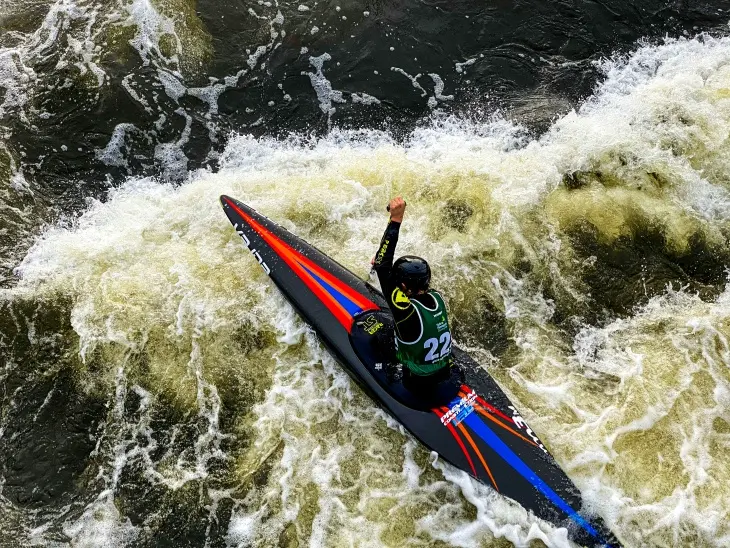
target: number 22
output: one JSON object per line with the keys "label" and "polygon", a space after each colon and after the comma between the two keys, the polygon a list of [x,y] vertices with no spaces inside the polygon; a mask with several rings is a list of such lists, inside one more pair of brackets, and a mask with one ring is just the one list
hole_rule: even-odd
{"label": "number 22", "polygon": [[[445,356],[450,352],[451,340],[450,332],[447,331],[440,336],[440,339],[432,338],[427,339],[424,343],[424,348],[430,350],[425,357],[425,361],[429,362]],[[441,350],[437,357],[437,350],[439,346],[439,341],[441,344]]]}

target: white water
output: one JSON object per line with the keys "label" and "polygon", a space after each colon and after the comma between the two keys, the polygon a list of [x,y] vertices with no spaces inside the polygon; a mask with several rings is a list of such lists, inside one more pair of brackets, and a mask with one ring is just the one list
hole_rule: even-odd
{"label": "white water", "polygon": [[[582,108],[559,119],[543,138],[529,142],[519,127],[500,118],[479,126],[448,118],[416,131],[403,146],[382,132],[334,133],[319,142],[294,137],[284,142],[240,136],[229,141],[218,173],[190,172],[188,183],[177,188],[148,179],[130,179],[104,203],[94,202],[73,228],[50,229],[19,266],[20,286],[3,294],[5,299],[71,298],[71,322],[78,339],[77,374],[83,391],[113,394],[100,473],[106,489],[81,517],[73,517],[64,528],[73,545],[131,545],[144,528],[134,526],[111,505],[124,466],[142,466],[144,480],[175,492],[207,477],[212,466],[224,463],[230,491],[201,488],[210,507],[234,499],[226,538],[232,546],[266,546],[295,539],[308,546],[438,546],[489,546],[499,537],[521,547],[536,538],[551,546],[567,546],[566,535],[433,458],[354,386],[285,303],[241,245],[221,211],[217,195],[227,193],[249,203],[365,277],[385,223],[384,202],[399,193],[409,202],[399,250],[427,256],[455,317],[479,326],[478,299],[485,299],[506,315],[510,349],[498,360],[476,338],[469,343],[584,494],[587,501],[628,546],[725,546],[729,543],[730,401],[730,292],[706,301],[675,286],[625,317],[599,326],[585,325],[572,337],[553,322],[557,305],[578,306],[590,298],[581,274],[586,266],[565,234],[576,222],[587,222],[606,245],[635,237],[637,226],[650,226],[665,237],[667,252],[688,249],[692,236],[703,235],[712,251],[727,250],[724,236],[730,217],[728,134],[730,127],[730,40],[703,38],[642,47],[627,59],[605,63],[606,81]],[[198,430],[192,441],[171,445],[170,454],[155,461],[141,440],[150,429],[147,415],[166,405],[188,413]],[[447,223],[447,199],[468,203],[473,212],[460,231]],[[564,173],[601,172],[590,184],[570,192],[561,183]],[[137,414],[117,414],[130,389],[142,397]],[[217,417],[227,401],[233,425],[224,430]],[[271,470],[257,483],[250,478],[267,466]],[[220,442],[233,439],[225,452]]]}

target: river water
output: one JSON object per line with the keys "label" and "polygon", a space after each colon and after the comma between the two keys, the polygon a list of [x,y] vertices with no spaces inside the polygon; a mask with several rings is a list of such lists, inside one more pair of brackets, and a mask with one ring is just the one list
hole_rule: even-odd
{"label": "river water", "polygon": [[399,250],[426,256],[450,307],[455,337],[494,376],[579,488],[626,546],[727,546],[730,542],[730,140],[730,2],[496,2],[201,0],[0,0],[0,547],[446,547],[569,546],[565,530],[558,530],[440,461],[418,444],[354,385],[264,276],[221,211],[217,196],[229,193],[286,226],[365,278],[386,221],[383,204],[396,193],[409,201]]}

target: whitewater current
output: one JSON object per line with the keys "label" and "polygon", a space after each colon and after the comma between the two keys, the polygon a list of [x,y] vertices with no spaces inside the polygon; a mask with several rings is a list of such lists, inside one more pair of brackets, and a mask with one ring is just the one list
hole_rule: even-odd
{"label": "whitewater current", "polygon": [[[134,2],[113,9],[90,2],[59,0],[46,12],[14,24],[14,1],[0,4],[8,31],[0,37],[0,192],[3,283],[0,298],[0,547],[70,547],[445,547],[570,546],[566,531],[543,521],[428,452],[354,384],[279,293],[244,247],[220,208],[219,194],[232,195],[311,243],[365,279],[387,220],[383,205],[396,194],[408,201],[398,252],[425,256],[449,307],[455,340],[489,371],[580,490],[590,510],[600,515],[626,546],[730,546],[730,99],[730,40],[720,31],[636,42],[627,52],[595,60],[597,86],[573,108],[559,108],[539,133],[503,109],[480,106],[476,115],[448,111],[455,85],[435,72],[416,73],[394,65],[386,68],[425,110],[423,121],[405,131],[338,127],[337,113],[384,107],[372,89],[337,90],[328,71],[339,59],[305,41],[326,30],[321,18],[298,29],[299,77],[304,79],[321,131],[255,132],[277,116],[251,108],[246,123],[226,125],[225,92],[255,72],[253,87],[267,75],[266,61],[286,38],[286,20],[309,17],[318,4],[256,4],[251,18],[263,21],[236,74],[207,81],[194,71],[222,47],[193,15],[195,4]],[[80,86],[99,104],[113,75],[99,45],[119,64],[139,60],[143,71],[116,80],[150,125],[119,120],[66,150],[107,169],[102,190],[91,192],[93,176],[69,174],[33,144],[33,126],[60,115],[43,98]],[[340,24],[374,18],[380,6],[329,6],[326,13]],[[476,54],[451,65],[464,84],[484,60]],[[284,79],[263,95],[286,107],[294,101]],[[72,190],[38,186],[44,175],[65,173]],[[61,31],[66,39],[62,56],[49,50]],[[54,75],[76,68],[62,79],[44,82],[51,58]],[[53,209],[54,196],[74,206]],[[201,155],[191,152],[203,139],[208,144]],[[116,23],[134,21],[135,33]]]}

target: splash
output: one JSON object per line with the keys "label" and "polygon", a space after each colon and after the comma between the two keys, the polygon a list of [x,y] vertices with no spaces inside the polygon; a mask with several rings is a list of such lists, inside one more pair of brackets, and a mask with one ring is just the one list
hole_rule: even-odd
{"label": "splash", "polygon": [[[313,546],[355,544],[380,546],[526,544],[536,539],[551,546],[567,546],[566,532],[548,526],[449,467],[419,446],[350,382],[247,254],[220,211],[218,196],[227,193],[252,205],[364,277],[384,227],[386,198],[400,193],[409,203],[399,250],[427,256],[455,319],[455,335],[489,369],[581,490],[587,500],[627,544],[721,546],[727,541],[728,473],[729,314],[725,267],[728,263],[728,159],[724,142],[730,126],[726,88],[730,87],[730,40],[703,37],[642,46],[628,58],[605,61],[606,80],[580,109],[561,118],[540,139],[531,139],[523,128],[497,116],[480,125],[443,117],[413,132],[403,144],[381,131],[335,132],[320,140],[294,136],[278,141],[241,135],[230,138],[216,172],[196,171],[183,186],[173,186],[148,178],[131,178],[103,202],[94,202],[72,227],[47,230],[16,270],[22,281],[4,298],[65,299],[75,338],[69,351],[76,390],[109,402],[96,455],[103,473],[93,482],[96,497],[64,518],[67,536],[92,539],[86,521],[95,508],[114,525],[106,537],[123,546],[170,527],[201,539],[224,538],[231,546],[307,543]],[[191,518],[160,516],[157,506],[189,509]],[[141,516],[145,527],[128,528],[126,515]],[[130,485],[145,485],[143,498]]]}

